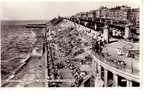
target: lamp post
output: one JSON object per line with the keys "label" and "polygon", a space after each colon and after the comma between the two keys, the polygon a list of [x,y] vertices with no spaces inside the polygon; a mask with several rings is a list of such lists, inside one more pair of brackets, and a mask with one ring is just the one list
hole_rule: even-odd
{"label": "lamp post", "polygon": [[133,61],[131,61],[131,73],[134,73],[133,66]]}

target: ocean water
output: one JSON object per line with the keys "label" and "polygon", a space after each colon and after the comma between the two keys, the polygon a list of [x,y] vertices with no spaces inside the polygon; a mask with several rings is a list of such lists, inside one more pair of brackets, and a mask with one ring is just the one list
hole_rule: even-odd
{"label": "ocean water", "polygon": [[1,20],[0,23],[1,21],[1,25],[20,25],[33,24],[44,24],[48,22],[48,20]]}
{"label": "ocean water", "polygon": [[43,24],[48,21],[39,21],[41,20],[32,21],[34,20],[30,21],[14,21],[10,20],[12,21],[1,21],[1,59],[3,62],[1,64],[1,72],[2,79],[6,79],[11,73],[13,71],[20,65],[20,61],[16,61],[15,59],[17,59],[14,57],[23,57],[27,55],[32,52],[33,47],[37,44],[35,43],[39,43],[43,42],[42,39],[37,39],[37,36],[43,36],[43,29],[35,28],[37,29],[30,28],[26,28],[25,25],[28,24]]}

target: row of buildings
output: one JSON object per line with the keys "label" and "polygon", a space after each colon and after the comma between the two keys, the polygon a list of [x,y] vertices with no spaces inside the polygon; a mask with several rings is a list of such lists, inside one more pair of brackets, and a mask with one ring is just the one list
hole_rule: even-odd
{"label": "row of buildings", "polygon": [[131,23],[133,27],[134,25],[136,29],[136,27],[139,28],[139,22],[140,18],[139,17],[140,13],[139,8],[133,8],[126,6],[116,6],[118,7],[110,8],[104,7],[100,7],[99,9],[88,11],[90,12],[81,12],[74,15],[73,17],[85,18],[89,18],[100,19],[100,18],[104,19],[108,19],[112,20],[117,21],[120,23]]}

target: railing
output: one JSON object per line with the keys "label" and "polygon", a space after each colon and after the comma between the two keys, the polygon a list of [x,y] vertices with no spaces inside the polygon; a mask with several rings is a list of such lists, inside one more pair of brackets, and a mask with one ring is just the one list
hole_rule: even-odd
{"label": "railing", "polygon": [[[97,66],[99,70],[101,69],[101,66],[104,70],[104,81],[105,85],[103,86],[107,86],[108,76],[106,75],[108,75],[107,71],[109,71],[113,73],[113,81],[115,86],[118,86],[118,76],[120,76],[126,79],[127,81],[127,85],[128,87],[132,86],[132,81],[134,81],[138,83],[140,83],[140,76],[131,74],[131,73],[126,72],[122,70],[116,68],[110,65],[105,63],[106,62],[103,62],[97,58],[92,54],[92,56],[94,60],[98,65]],[[100,72],[100,76],[101,76],[101,72]]]}
{"label": "railing", "polygon": [[80,87],[84,86],[85,82],[89,79],[90,79],[91,75],[90,74],[88,75],[83,78],[83,82],[81,83]]}
{"label": "railing", "polygon": [[[140,80],[140,75],[138,75],[132,72],[133,71],[129,72],[125,71],[125,67],[124,70],[116,68],[119,67],[113,64],[110,64],[110,62],[107,62],[106,59],[100,59],[100,57],[96,57],[94,53],[93,55],[93,52],[89,53],[91,54],[93,58],[101,69],[102,66],[105,70],[104,71],[104,79],[105,83],[104,81],[105,85],[103,86],[107,86],[107,73],[108,75],[107,71],[109,71],[113,73],[113,81],[116,87],[117,85],[118,87],[118,76],[120,76],[126,79],[127,80],[127,84],[128,88],[130,86],[132,86],[132,81],[134,81],[138,83],[142,82]],[[84,33],[85,35],[86,36],[91,38],[91,37]],[[81,26],[83,25],[78,24]]]}
{"label": "railing", "polygon": [[27,62],[26,61],[31,58],[31,57],[30,53],[24,60],[22,64],[15,69],[11,74],[10,76],[9,74],[9,77],[3,81],[2,80],[1,86],[2,86],[6,83],[8,82],[15,77],[15,74],[17,74],[19,70],[20,71],[22,69]]}

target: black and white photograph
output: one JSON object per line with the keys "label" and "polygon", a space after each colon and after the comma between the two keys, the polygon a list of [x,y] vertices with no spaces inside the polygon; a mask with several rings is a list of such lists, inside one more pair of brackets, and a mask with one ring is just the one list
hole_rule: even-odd
{"label": "black and white photograph", "polygon": [[47,88],[62,87],[68,87],[72,88],[77,87],[111,87],[109,88],[118,87],[142,87],[142,50],[141,15],[140,17],[141,9],[140,2],[126,2],[113,2],[115,1],[107,2],[104,0],[96,2],[69,2],[71,1],[57,2],[53,1],[47,2],[1,2],[0,6],[1,12],[1,17],[0,21],[1,27],[1,50],[0,84],[1,88],[12,87],[43,87]]}

